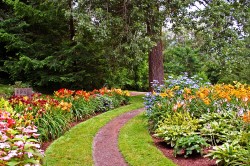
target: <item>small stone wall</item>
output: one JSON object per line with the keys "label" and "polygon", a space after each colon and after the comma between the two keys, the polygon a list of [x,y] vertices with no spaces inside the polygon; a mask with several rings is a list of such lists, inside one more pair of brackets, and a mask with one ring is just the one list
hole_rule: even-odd
{"label": "small stone wall", "polygon": [[31,97],[33,93],[32,88],[15,88],[15,96],[26,96]]}

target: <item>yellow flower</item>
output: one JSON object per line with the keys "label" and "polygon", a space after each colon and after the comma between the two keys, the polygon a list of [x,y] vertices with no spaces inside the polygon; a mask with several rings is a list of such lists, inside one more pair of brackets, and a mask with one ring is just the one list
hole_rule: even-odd
{"label": "yellow flower", "polygon": [[191,89],[187,88],[184,88],[184,92],[187,94],[191,94]]}
{"label": "yellow flower", "polygon": [[203,102],[207,105],[209,105],[211,101],[210,100],[209,98],[205,98],[204,100],[203,98]]}
{"label": "yellow flower", "polygon": [[174,97],[174,95],[173,91],[169,89],[169,91],[168,89],[165,93],[168,95],[166,96],[170,98]]}
{"label": "yellow flower", "polygon": [[124,91],[124,95],[126,96],[130,96],[130,95],[129,91],[125,90],[127,91]]}
{"label": "yellow flower", "polygon": [[176,86],[172,89],[174,90],[178,90],[180,87],[181,86]]}
{"label": "yellow flower", "polygon": [[160,96],[163,98],[168,96],[168,95],[165,91],[164,93],[160,93]]}

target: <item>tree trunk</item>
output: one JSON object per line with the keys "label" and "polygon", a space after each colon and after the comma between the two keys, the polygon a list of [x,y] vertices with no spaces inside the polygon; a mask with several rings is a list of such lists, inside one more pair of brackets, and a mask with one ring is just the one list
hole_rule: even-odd
{"label": "tree trunk", "polygon": [[149,54],[149,87],[150,85],[149,89],[150,91],[154,90],[152,88],[152,84],[153,80],[155,80],[159,81],[160,84],[163,84],[164,82],[164,75],[163,58],[163,47],[161,39],[160,41],[158,41],[156,46],[154,46]]}

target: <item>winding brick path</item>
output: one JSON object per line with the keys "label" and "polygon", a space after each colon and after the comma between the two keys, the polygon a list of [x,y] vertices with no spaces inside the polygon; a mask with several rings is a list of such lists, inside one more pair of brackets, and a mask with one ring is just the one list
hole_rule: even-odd
{"label": "winding brick path", "polygon": [[119,132],[123,125],[129,121],[129,120],[145,110],[142,108],[140,109],[134,110],[123,114],[117,117],[108,123],[108,124],[101,128],[97,134],[94,139],[93,146],[93,155],[95,166],[127,166],[127,164],[122,155],[119,151],[118,146],[118,140]]}

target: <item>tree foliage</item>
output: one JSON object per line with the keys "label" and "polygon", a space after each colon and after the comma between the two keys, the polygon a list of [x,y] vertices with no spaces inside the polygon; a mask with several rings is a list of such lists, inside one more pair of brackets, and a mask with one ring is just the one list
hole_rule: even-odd
{"label": "tree foliage", "polygon": [[241,81],[249,83],[249,67],[250,63],[249,58],[249,37],[250,33],[249,28],[249,20],[250,15],[249,8],[250,3],[245,0],[240,1],[232,0],[218,0],[214,1],[206,0],[197,0],[190,4],[190,9],[186,8],[184,12],[177,17],[173,18],[173,25],[176,35],[186,29],[191,37],[191,44],[189,39],[189,44],[194,50],[198,48],[205,66],[204,69],[212,83],[221,82],[231,82],[235,80]]}
{"label": "tree foliage", "polygon": [[[1,0],[0,5],[0,67],[1,81],[5,80],[10,83],[21,81],[28,83],[34,87],[49,90],[54,90],[61,87],[91,89],[98,88],[102,86],[116,86],[133,89],[147,89],[148,82],[149,60],[148,56],[154,47],[163,39],[162,33],[162,27],[167,25],[169,20],[173,26],[172,30],[176,38],[168,39],[164,53],[165,59],[165,72],[175,74],[186,72],[190,74],[205,73],[212,82],[230,82],[234,80],[249,82],[249,6],[249,2],[245,0],[237,1],[211,0],[190,0],[186,1],[174,0],[163,1],[159,0],[140,0],[136,1],[128,0],[105,1],[99,0],[62,0],[48,1],[36,0],[32,1],[18,0]],[[184,30],[188,37],[181,38]],[[187,8],[192,6],[192,10]]]}

